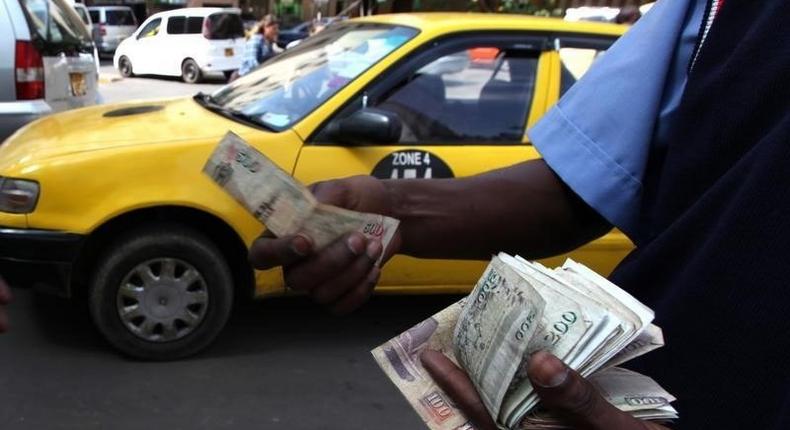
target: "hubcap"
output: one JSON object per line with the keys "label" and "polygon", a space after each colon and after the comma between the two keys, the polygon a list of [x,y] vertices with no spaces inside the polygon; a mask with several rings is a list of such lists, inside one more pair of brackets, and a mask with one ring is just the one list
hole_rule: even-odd
{"label": "hubcap", "polygon": [[195,79],[196,73],[195,66],[191,64],[185,65],[186,69],[186,73],[187,79],[191,81]]}
{"label": "hubcap", "polygon": [[117,310],[123,324],[138,337],[153,342],[167,342],[182,338],[197,328],[205,316],[209,298],[205,281],[201,274],[190,264],[179,259],[167,258],[159,258],[137,265],[124,277],[117,294]]}

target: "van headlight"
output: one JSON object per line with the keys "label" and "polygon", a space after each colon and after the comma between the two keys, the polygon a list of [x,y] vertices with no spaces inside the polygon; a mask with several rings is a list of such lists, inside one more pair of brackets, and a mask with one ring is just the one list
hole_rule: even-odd
{"label": "van headlight", "polygon": [[19,213],[17,214],[31,213],[35,208],[39,195],[40,187],[37,182],[26,180],[0,177],[0,211],[10,213]]}

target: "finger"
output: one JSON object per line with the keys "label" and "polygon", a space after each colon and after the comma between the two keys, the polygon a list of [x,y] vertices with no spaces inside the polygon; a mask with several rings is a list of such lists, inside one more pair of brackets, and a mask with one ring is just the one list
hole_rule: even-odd
{"label": "finger", "polygon": [[536,392],[540,397],[546,408],[558,415],[561,419],[575,428],[593,430],[644,430],[661,428],[637,419],[626,413],[619,410],[609,403],[600,395],[592,384],[576,372],[570,369],[556,357],[544,351],[539,351],[531,356],[528,371],[528,375]]}
{"label": "finger", "polygon": [[339,276],[320,285],[311,291],[311,295],[317,303],[325,305],[335,301],[349,291],[363,284],[366,278],[382,251],[382,247],[379,241],[374,240],[368,243],[365,253],[354,261],[350,267]]}
{"label": "finger", "polygon": [[327,279],[331,279],[350,269],[354,261],[366,251],[367,239],[360,233],[354,232],[346,235],[337,240],[319,252],[288,268],[285,274],[285,282],[290,288],[300,291],[310,291]]}
{"label": "finger", "polygon": [[440,352],[428,349],[421,353],[420,357],[422,364],[440,388],[447,394],[478,430],[496,430],[496,424],[487,410],[468,375]]}
{"label": "finger", "polygon": [[301,260],[310,255],[313,250],[313,243],[307,236],[301,235],[286,236],[281,238],[275,238],[265,233],[254,241],[249,252],[249,260],[255,269],[265,270],[278,266],[289,265]]}
{"label": "finger", "polygon": [[343,181],[333,180],[314,183],[308,187],[318,201],[325,204],[329,204],[342,207],[347,207],[347,199],[350,191]]}
{"label": "finger", "polygon": [[364,281],[341,297],[335,304],[331,306],[331,312],[337,315],[344,315],[349,313],[358,308],[368,300],[379,280],[381,271],[378,267],[373,266]]}

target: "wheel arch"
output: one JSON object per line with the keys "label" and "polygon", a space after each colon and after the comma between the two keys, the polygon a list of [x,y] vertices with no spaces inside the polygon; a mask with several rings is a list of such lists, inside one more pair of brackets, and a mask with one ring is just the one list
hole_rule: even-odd
{"label": "wheel arch", "polygon": [[82,248],[83,250],[75,262],[69,295],[85,292],[98,259],[119,233],[151,223],[175,223],[192,228],[206,235],[221,251],[231,271],[237,296],[250,298],[254,296],[255,286],[254,272],[247,259],[247,248],[243,240],[231,226],[219,217],[199,209],[182,206],[171,206],[167,205],[136,209],[116,216],[104,222],[87,236]]}

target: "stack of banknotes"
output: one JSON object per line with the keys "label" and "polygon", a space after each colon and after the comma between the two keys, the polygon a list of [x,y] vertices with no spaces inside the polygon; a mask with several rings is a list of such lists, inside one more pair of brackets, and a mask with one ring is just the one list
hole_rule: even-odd
{"label": "stack of banknotes", "polygon": [[204,166],[204,172],[259,220],[276,236],[303,234],[311,238],[316,249],[320,249],[348,233],[357,231],[369,238],[377,238],[386,250],[400,222],[396,219],[376,214],[362,213],[319,203],[308,189],[264,155],[232,132],[228,132],[220,142]]}
{"label": "stack of banknotes", "polygon": [[616,407],[641,419],[667,421],[677,418],[677,411],[669,404],[676,399],[649,377],[616,366],[664,345],[661,329],[652,324],[653,312],[626,292],[586,267],[571,260],[553,270],[519,257],[501,253],[494,257],[470,295],[373,350],[372,354],[381,367],[431,429],[466,430],[475,428],[430,377],[420,363],[419,356],[424,348],[439,350],[468,373],[486,407],[500,427],[511,429],[534,429],[563,428],[562,423],[540,407],[539,400],[526,375],[529,359],[534,352],[541,350],[550,352],[591,381],[605,398]]}

